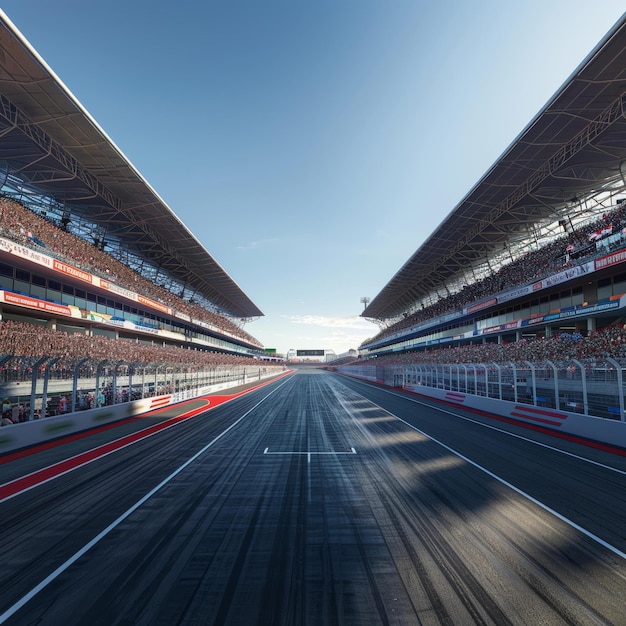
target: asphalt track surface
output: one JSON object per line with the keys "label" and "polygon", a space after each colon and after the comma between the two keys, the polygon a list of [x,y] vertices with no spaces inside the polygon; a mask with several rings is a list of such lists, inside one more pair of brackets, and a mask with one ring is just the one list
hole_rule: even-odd
{"label": "asphalt track surface", "polygon": [[[563,440],[484,416],[319,370],[301,370],[229,399],[215,396],[186,402],[96,433],[18,455],[0,457],[0,590],[0,624],[233,624],[237,625],[486,624],[626,624],[626,457],[621,453]],[[170,425],[142,439],[135,434],[163,424]],[[98,448],[103,453],[83,453],[116,440],[127,445]]]}

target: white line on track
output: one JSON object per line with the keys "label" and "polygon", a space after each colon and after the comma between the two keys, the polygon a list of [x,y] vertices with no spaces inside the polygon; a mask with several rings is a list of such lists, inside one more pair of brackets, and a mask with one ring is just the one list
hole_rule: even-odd
{"label": "white line on track", "polygon": [[330,455],[334,456],[341,455],[351,455],[356,454],[356,450],[351,446],[350,451],[280,451],[270,452],[268,447],[264,449],[263,455],[306,455],[310,456],[315,455]]}
{"label": "white line on track", "polygon": [[[587,530],[576,523],[499,476],[442,442],[418,428],[386,409],[357,392],[355,392],[373,405],[395,418],[413,430],[419,433],[428,439],[439,445],[467,463],[480,470],[499,482],[554,516],[623,559],[626,559],[626,553]],[[598,464],[607,469],[614,469],[609,466],[605,466]],[[438,408],[423,403],[431,408]],[[501,431],[508,434],[507,431]],[[581,460],[587,460],[582,457]],[[559,451],[556,447],[554,450]]]}
{"label": "white line on track", "polygon": [[207,444],[139,500],[103,530],[45,578],[20,599],[0,615],[0,625],[8,619],[77,561],[141,506],[187,467],[195,461],[269,397],[290,380],[286,379],[266,396]]}
{"label": "white line on track", "polygon": [[[383,389],[378,389],[396,397],[401,398],[420,405],[452,416],[488,429],[494,430],[498,432],[550,450],[602,468],[619,474],[626,475],[626,471],[621,469],[610,466],[588,458],[532,439],[506,430],[490,424],[485,423],[443,408],[439,406],[430,404],[407,395],[398,393]],[[459,406],[460,411],[468,407]],[[383,407],[378,407],[387,412]]]}
{"label": "white line on track", "polygon": [[[0,498],[1,503],[13,498],[72,472],[89,464],[104,458],[135,444],[162,433],[197,416],[194,412],[193,414],[180,419],[176,418],[169,418],[164,423],[163,427],[150,433],[139,436],[142,432],[150,429],[151,426],[136,432],[137,438],[132,437],[133,434],[123,436],[92,449],[67,458],[61,461],[21,476],[0,485],[1,488],[13,484],[61,465],[69,463],[73,460],[84,456],[89,452],[98,450],[113,446],[119,442],[128,439],[128,443],[115,447],[108,451],[70,467],[62,472],[56,473],[47,478],[37,482],[18,491],[4,498]],[[202,410],[209,410],[211,402],[207,402],[207,406]],[[167,424],[168,421],[172,423]]]}

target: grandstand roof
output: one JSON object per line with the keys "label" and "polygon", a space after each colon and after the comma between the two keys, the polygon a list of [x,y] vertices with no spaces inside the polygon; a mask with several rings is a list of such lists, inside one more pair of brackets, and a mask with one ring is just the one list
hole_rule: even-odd
{"label": "grandstand roof", "polygon": [[626,13],[494,164],[361,313],[366,318],[391,319],[407,311],[413,304],[469,267],[474,267],[489,256],[502,251],[506,246],[527,239],[530,225],[560,219],[582,197],[620,183],[625,184],[626,152]]}
{"label": "grandstand roof", "polygon": [[[202,295],[230,316],[244,318],[264,315],[178,218],[30,45],[0,9],[0,162],[5,163],[9,171],[43,192],[72,207],[73,212],[82,211],[82,217],[106,229],[106,236],[119,242]],[[209,220],[211,214],[206,207],[196,207],[206,212]]]}

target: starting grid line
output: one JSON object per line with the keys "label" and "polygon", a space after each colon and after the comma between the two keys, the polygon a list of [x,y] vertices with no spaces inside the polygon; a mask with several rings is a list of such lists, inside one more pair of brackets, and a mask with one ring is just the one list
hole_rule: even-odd
{"label": "starting grid line", "polygon": [[350,451],[332,451],[326,452],[304,451],[282,451],[270,452],[269,447],[265,447],[263,454],[266,455],[292,455],[307,456],[307,463],[311,463],[311,457],[314,455],[318,456],[329,455],[335,456],[342,455],[356,455],[357,453],[354,447],[350,447]]}

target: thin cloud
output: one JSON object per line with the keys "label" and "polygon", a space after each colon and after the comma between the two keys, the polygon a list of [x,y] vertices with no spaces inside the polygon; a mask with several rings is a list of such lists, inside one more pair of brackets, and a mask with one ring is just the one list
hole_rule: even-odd
{"label": "thin cloud", "polygon": [[357,330],[372,330],[372,324],[366,320],[357,316],[345,317],[334,317],[305,315],[294,315],[289,318],[292,323],[297,324],[301,324],[329,328],[339,328]]}
{"label": "thin cloud", "polygon": [[279,242],[279,238],[271,238],[265,239],[252,241],[247,244],[237,246],[237,250],[250,250],[264,247],[269,246],[274,246]]}

